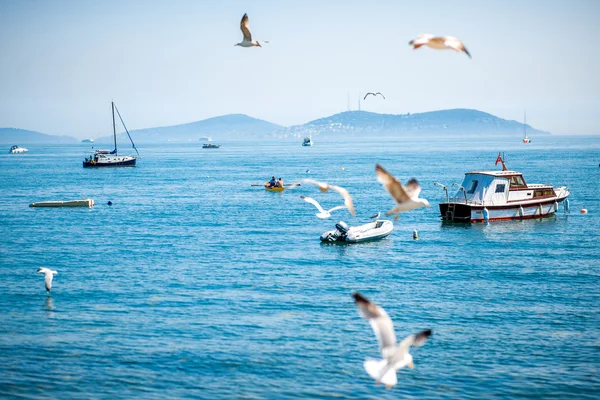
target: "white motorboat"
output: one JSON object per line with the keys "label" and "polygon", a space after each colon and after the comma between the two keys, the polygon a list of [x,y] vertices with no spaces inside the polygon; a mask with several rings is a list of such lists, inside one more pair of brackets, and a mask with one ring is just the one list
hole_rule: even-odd
{"label": "white motorboat", "polygon": [[476,222],[484,222],[498,220],[517,220],[548,217],[558,211],[559,204],[564,202],[565,211],[568,211],[568,197],[570,193],[566,186],[555,187],[545,184],[527,184],[520,172],[507,170],[502,157],[499,154],[496,163],[501,162],[503,167],[502,171],[475,171],[466,173],[462,185],[452,184],[460,189],[451,199],[448,195],[448,188],[443,185],[435,183],[446,191],[446,202],[439,204],[442,219],[449,221]]}
{"label": "white motorboat", "polygon": [[28,152],[28,149],[26,148],[19,147],[18,145],[14,145],[10,148],[9,153],[10,154],[19,154]]}
{"label": "white motorboat", "polygon": [[312,146],[313,144],[312,139],[312,135],[308,136],[310,137],[305,137],[302,144],[304,146]]}
{"label": "white motorboat", "polygon": [[376,220],[376,221],[359,226],[350,227],[342,221],[336,224],[336,229],[322,233],[319,239],[323,242],[338,242],[355,243],[381,239],[389,235],[393,229],[393,223],[388,220]]}

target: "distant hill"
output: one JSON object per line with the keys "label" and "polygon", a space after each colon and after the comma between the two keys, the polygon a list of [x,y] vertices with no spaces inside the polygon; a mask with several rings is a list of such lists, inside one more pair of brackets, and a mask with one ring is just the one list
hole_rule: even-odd
{"label": "distant hill", "polygon": [[20,145],[33,144],[58,144],[62,143],[69,144],[78,142],[78,140],[72,137],[64,136],[50,135],[34,131],[14,128],[0,128],[0,144]]}
{"label": "distant hill", "polygon": [[[449,135],[514,135],[523,133],[524,125],[520,122],[503,119],[481,111],[469,109],[452,109],[412,114],[380,114],[362,111],[349,111],[322,118],[300,125],[285,128],[277,132],[277,136],[299,136],[340,133],[347,135],[358,134],[374,134],[378,133],[391,134],[426,134]],[[537,135],[550,133],[538,130],[527,125],[527,133]]]}
{"label": "distant hill", "polygon": [[[242,114],[231,114],[189,123],[171,126],[141,129],[130,131],[132,137],[135,143],[180,142],[198,141],[210,137],[215,141],[226,139],[250,139],[271,136],[272,133],[283,128],[282,126]],[[108,136],[96,139],[97,143],[107,143],[113,140],[112,136]],[[127,140],[122,138],[120,133],[118,141]]]}

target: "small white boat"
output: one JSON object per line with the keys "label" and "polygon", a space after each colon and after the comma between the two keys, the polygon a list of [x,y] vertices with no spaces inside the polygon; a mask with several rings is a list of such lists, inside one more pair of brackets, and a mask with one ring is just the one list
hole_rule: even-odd
{"label": "small white boat", "polygon": [[312,146],[313,144],[312,139],[312,135],[308,136],[310,137],[305,137],[302,144],[304,146]]}
{"label": "small white boat", "polygon": [[359,226],[349,227],[342,221],[336,224],[336,230],[327,231],[320,235],[320,240],[323,242],[338,242],[355,243],[381,239],[389,235],[393,229],[393,223],[388,220],[376,220],[376,221]]}
{"label": "small white boat", "polygon": [[28,149],[26,148],[19,147],[18,145],[14,145],[10,148],[9,153],[10,154],[19,154],[28,152]]}
{"label": "small white boat", "polygon": [[29,207],[87,207],[92,208],[94,205],[94,199],[86,199],[80,200],[58,201],[49,201],[33,203],[29,204]]}
{"label": "small white boat", "polygon": [[531,141],[530,137],[529,139],[526,130],[526,113],[525,111],[524,118],[524,134],[523,143],[530,143]]}

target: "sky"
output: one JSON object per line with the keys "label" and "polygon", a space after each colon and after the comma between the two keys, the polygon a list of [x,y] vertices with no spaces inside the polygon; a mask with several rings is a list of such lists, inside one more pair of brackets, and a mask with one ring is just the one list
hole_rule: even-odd
{"label": "sky", "polygon": [[[0,0],[0,127],[14,127],[81,138],[102,136],[111,132],[110,101],[114,100],[130,130],[185,123],[226,114],[241,113],[286,126],[294,125],[347,110],[349,96],[351,109],[358,108],[358,98],[371,90],[384,93],[386,100],[370,97],[360,105],[363,110],[381,113],[402,114],[454,108],[474,108],[510,120],[522,121],[525,109],[530,126],[557,134],[600,134],[600,47],[594,42],[600,35],[600,0],[415,1],[289,0],[284,1],[100,0]],[[473,58],[451,51],[436,51],[425,47],[414,51],[407,43],[422,33],[455,36],[463,41]],[[241,39],[239,23],[243,13],[248,13],[253,39],[271,41],[260,48],[234,47]]]}

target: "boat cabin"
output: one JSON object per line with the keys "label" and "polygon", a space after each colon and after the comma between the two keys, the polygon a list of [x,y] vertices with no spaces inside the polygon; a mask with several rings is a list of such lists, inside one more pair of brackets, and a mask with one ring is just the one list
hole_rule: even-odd
{"label": "boat cabin", "polygon": [[557,197],[552,187],[547,185],[527,185],[521,173],[513,171],[473,171],[465,174],[465,178],[454,198],[455,201],[478,204],[504,204],[510,202],[536,199],[545,197],[550,198]]}

